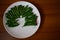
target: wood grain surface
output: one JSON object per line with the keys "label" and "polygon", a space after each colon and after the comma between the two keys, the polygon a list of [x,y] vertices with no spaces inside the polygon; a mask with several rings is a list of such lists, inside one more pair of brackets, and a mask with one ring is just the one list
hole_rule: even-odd
{"label": "wood grain surface", "polygon": [[8,6],[15,2],[20,1],[22,0],[0,0],[0,40],[60,40],[60,1],[58,0],[23,0],[24,1],[26,1],[30,2],[36,6],[41,14],[41,25],[36,33],[32,36],[28,38],[24,39],[18,39],[11,36],[7,33],[3,25],[3,16],[4,12]]}

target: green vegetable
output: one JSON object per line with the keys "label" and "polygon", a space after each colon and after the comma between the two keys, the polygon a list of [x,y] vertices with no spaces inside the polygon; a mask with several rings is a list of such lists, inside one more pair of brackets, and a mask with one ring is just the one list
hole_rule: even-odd
{"label": "green vegetable", "polygon": [[11,10],[10,10],[6,13],[7,23],[6,24],[10,27],[14,27],[19,25],[20,24],[16,21],[19,21],[15,19],[20,18],[21,15],[23,19],[24,16],[25,18],[25,22],[24,26],[37,25],[36,23],[37,17],[32,11],[34,10],[30,7],[27,6],[29,5],[25,6],[20,5],[18,6],[13,6],[15,7],[11,8]]}
{"label": "green vegetable", "polygon": [[8,22],[6,24],[10,27],[14,27],[20,24],[17,23],[17,20],[10,20],[12,19],[6,21]]}

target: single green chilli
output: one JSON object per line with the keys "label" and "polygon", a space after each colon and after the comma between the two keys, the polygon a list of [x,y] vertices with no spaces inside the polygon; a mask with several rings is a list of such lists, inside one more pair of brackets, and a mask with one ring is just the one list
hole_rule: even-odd
{"label": "single green chilli", "polygon": [[25,22],[24,26],[37,25],[36,20],[37,22],[37,18],[36,13],[35,15],[32,11],[34,10],[30,7],[27,6],[29,5],[25,6],[20,5],[18,6],[13,6],[15,7],[11,8],[11,10],[9,10],[6,14],[7,21],[6,24],[7,25],[10,27],[15,27],[19,25],[20,24],[16,21],[19,21],[15,19],[20,18],[21,15],[23,19],[24,16],[25,18]]}

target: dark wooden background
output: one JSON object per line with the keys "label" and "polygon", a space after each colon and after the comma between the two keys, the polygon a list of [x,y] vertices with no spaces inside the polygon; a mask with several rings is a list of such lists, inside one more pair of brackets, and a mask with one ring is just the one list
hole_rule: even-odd
{"label": "dark wooden background", "polygon": [[40,28],[38,30],[34,35],[28,38],[24,39],[20,39],[14,38],[7,33],[3,25],[3,16],[4,12],[9,5],[17,1],[22,1],[20,0],[0,0],[0,40],[60,40],[60,1],[58,0],[24,0],[30,2],[36,6],[40,12],[41,14],[42,19]]}

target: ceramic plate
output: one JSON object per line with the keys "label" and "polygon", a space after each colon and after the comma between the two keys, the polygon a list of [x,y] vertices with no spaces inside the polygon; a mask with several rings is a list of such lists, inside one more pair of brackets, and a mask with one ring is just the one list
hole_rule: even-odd
{"label": "ceramic plate", "polygon": [[[12,4],[8,7],[4,13],[3,19],[3,23],[6,30],[10,35],[16,38],[26,38],[32,36],[35,32],[36,34],[36,32],[40,26],[41,18],[40,14],[38,10],[32,3],[24,1],[19,1],[17,2],[16,2]],[[35,26],[30,26],[22,27],[24,21],[23,20],[19,22],[21,22],[21,25],[20,25],[16,27],[15,27],[11,28],[13,27],[8,27],[6,24],[6,16],[5,15],[12,7],[17,6],[19,5],[23,5],[24,6],[28,5],[29,7],[33,8],[34,15],[35,13],[38,17],[37,18],[37,25]]]}

